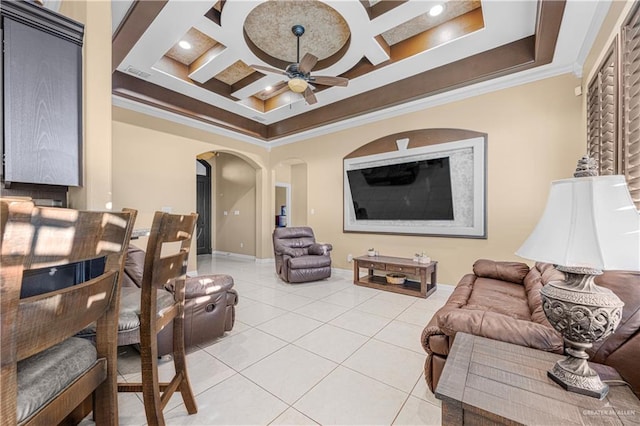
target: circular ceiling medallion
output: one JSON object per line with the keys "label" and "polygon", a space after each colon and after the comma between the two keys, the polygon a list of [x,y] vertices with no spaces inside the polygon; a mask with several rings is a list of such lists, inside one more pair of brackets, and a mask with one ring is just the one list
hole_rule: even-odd
{"label": "circular ceiling medallion", "polygon": [[[252,47],[258,50],[274,59],[288,63],[296,62],[297,46],[296,36],[292,32],[292,26],[301,24],[305,29],[304,35],[300,36],[300,58],[306,53],[311,53],[321,61],[342,52],[350,37],[349,28],[344,18],[334,9],[322,2],[315,0],[298,1],[284,0],[272,0],[260,4],[249,13],[244,24],[244,31],[247,40]],[[274,63],[263,55],[257,55],[268,63]],[[320,62],[316,69],[321,67]]]}

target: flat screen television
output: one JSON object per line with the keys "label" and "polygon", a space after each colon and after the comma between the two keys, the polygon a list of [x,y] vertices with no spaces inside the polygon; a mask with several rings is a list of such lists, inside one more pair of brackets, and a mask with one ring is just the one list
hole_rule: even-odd
{"label": "flat screen television", "polygon": [[347,170],[348,184],[350,191],[356,220],[454,220],[454,215],[452,193],[450,163],[449,157],[436,158],[370,167],[353,170]]}

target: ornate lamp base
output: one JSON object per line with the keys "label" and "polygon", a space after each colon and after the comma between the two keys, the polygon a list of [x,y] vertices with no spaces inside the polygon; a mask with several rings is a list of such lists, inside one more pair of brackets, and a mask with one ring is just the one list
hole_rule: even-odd
{"label": "ornate lamp base", "polygon": [[[609,390],[609,386],[601,381],[597,373],[588,365],[587,358],[583,357],[575,357],[570,353],[573,352],[569,346],[575,345],[575,342],[564,341],[567,346],[566,350],[570,355],[564,359],[557,361],[553,368],[547,372],[548,377],[565,389],[569,391],[597,398],[602,399],[606,396]],[[588,357],[583,347],[579,352],[581,352]],[[592,345],[588,343],[588,348]]]}
{"label": "ornate lamp base", "polygon": [[609,387],[601,381],[597,373],[587,363],[589,357],[586,350],[592,347],[593,342],[603,339],[613,333],[621,318],[623,304],[615,294],[608,289],[597,286],[594,282],[595,275],[591,275],[600,271],[580,270],[558,266],[559,270],[566,272],[567,277],[565,281],[555,281],[547,283],[541,290],[544,311],[549,321],[563,336],[565,344],[565,351],[568,357],[556,363],[548,376],[566,390],[602,399],[608,393]]}

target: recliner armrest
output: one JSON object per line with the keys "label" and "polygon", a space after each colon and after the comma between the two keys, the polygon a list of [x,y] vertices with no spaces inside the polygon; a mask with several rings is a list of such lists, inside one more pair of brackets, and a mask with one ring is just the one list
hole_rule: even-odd
{"label": "recliner armrest", "polygon": [[[217,294],[223,295],[232,288],[234,284],[233,279],[231,276],[223,274],[212,274],[208,275],[205,275],[193,277],[187,277],[184,288],[185,294],[185,300],[206,296],[211,296]],[[165,285],[165,289],[173,294],[174,291],[174,282],[172,281]]]}
{"label": "recliner armrest", "polygon": [[332,249],[332,245],[327,243],[314,243],[308,247],[308,251],[310,255],[328,255],[329,253]]}
{"label": "recliner armrest", "polygon": [[529,321],[516,319],[496,312],[465,309],[454,309],[438,317],[437,322],[440,329],[445,335],[452,336],[458,332],[462,332],[518,345],[551,352],[563,353],[563,340],[560,334],[552,328]]}

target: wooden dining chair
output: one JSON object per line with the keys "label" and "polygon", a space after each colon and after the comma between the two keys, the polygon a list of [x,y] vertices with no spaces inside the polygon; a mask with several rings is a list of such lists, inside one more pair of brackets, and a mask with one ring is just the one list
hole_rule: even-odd
{"label": "wooden dining chair", "polygon": [[[0,352],[1,425],[57,425],[93,394],[94,418],[97,425],[118,425],[117,392],[117,332],[119,283],[127,247],[136,215],[135,211],[117,212],[93,212],[59,208],[38,208],[28,201],[0,199],[0,288],[1,341]],[[86,281],[80,280],[78,271],[72,274],[72,282],[57,281],[60,288],[39,294],[33,288],[25,289],[23,285],[48,287],[57,270],[76,262],[84,262],[104,258],[104,269],[93,269]],[[96,343],[72,336],[95,320],[97,324]],[[29,296],[20,297],[26,289]]]}
{"label": "wooden dining chair", "polygon": [[[142,392],[147,421],[149,425],[164,425],[163,409],[174,393],[179,391],[189,414],[195,414],[197,410],[187,371],[184,338],[184,321],[185,283],[188,260],[197,214],[183,215],[155,212],[146,250],[141,290],[140,327],[140,350],[142,373],[142,383],[119,383],[118,390],[122,392]],[[157,334],[172,321],[173,331],[173,360],[175,368],[175,376],[168,382],[159,383],[157,362],[158,356]]]}

